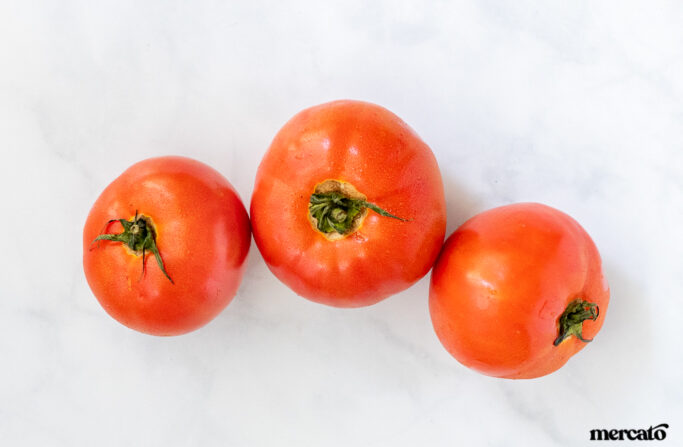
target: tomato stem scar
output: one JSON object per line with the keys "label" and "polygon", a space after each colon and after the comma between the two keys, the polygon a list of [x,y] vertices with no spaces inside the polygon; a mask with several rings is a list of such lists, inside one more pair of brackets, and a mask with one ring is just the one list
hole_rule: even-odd
{"label": "tomato stem scar", "polygon": [[336,180],[327,180],[317,186],[309,201],[309,219],[317,230],[325,235],[328,239],[335,240],[348,235],[356,231],[369,209],[383,216],[403,221],[408,220],[392,214],[374,204],[367,201],[365,196],[357,191],[352,185]]}
{"label": "tomato stem scar", "polygon": [[576,336],[581,341],[586,343],[592,341],[592,339],[584,339],[582,335],[582,325],[585,320],[591,320],[595,321],[599,315],[599,305],[580,299],[576,299],[568,304],[568,306],[559,318],[559,334],[553,343],[556,347],[565,339],[572,335]]}
{"label": "tomato stem scar", "polygon": [[144,274],[146,266],[145,259],[146,251],[151,251],[155,256],[158,266],[171,283],[175,284],[166,271],[162,258],[156,244],[156,233],[151,220],[147,216],[139,215],[137,209],[134,218],[130,221],[123,219],[110,220],[107,225],[117,221],[120,222],[124,229],[122,233],[116,234],[102,234],[95,238],[93,243],[102,240],[117,242],[121,242],[136,253],[141,252],[142,258],[142,271],[141,276]]}

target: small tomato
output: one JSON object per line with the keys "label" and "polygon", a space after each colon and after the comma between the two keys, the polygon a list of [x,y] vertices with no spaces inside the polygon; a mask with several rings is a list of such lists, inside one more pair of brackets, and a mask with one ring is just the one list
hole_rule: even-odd
{"label": "small tomato", "polygon": [[83,262],[86,278],[98,301],[109,314],[124,325],[145,333],[157,335],[177,335],[197,329],[211,320],[228,305],[236,292],[244,272],[250,243],[250,228],[247,213],[235,190],[223,176],[205,164],[184,157],[160,157],[142,161],[129,168],[103,191],[89,213],[83,232]]}
{"label": "small tomato", "polygon": [[430,294],[430,311],[436,334],[446,349],[459,361],[466,366],[488,375],[507,378],[534,378],[548,374],[560,368],[595,336],[602,326],[609,301],[609,289],[603,273],[597,248],[585,230],[571,217],[548,206],[532,203],[520,203],[496,208],[477,215],[460,226],[447,240],[432,272]]}
{"label": "small tomato", "polygon": [[358,101],[336,101],[307,109],[294,116],[277,134],[258,168],[251,205],[251,218],[256,243],[271,271],[296,293],[313,301],[339,307],[357,307],[373,304],[408,287],[428,272],[437,256],[444,238],[446,218],[443,184],[435,157],[429,148],[408,125],[391,112],[377,105]]}

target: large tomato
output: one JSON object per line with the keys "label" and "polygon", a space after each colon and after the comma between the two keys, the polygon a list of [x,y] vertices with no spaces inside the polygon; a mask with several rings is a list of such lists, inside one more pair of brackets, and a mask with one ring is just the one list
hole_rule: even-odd
{"label": "large tomato", "polygon": [[153,335],[177,335],[199,328],[214,318],[234,297],[243,275],[250,243],[250,229],[247,213],[236,192],[227,180],[212,168],[197,161],[181,157],[160,157],[142,161],[129,168],[103,191],[90,211],[83,233],[83,262],[87,281],[103,308],[113,317],[128,327]]}
{"label": "large tomato", "polygon": [[338,307],[357,307],[373,304],[408,287],[428,272],[437,256],[444,238],[446,218],[443,184],[435,157],[429,148],[408,125],[388,110],[370,103],[355,101],[336,101],[307,109],[294,116],[277,134],[258,169],[250,211],[255,240],[268,266],[275,275],[298,294],[314,301]]}
{"label": "large tomato", "polygon": [[482,213],[465,222],[447,240],[432,273],[430,295],[430,311],[436,333],[447,350],[464,365],[488,375],[507,378],[532,378],[549,374],[562,366],[597,334],[603,323],[609,300],[609,289],[601,268],[601,259],[594,243],[582,227],[571,217],[548,206],[532,203],[522,203],[496,208]]}

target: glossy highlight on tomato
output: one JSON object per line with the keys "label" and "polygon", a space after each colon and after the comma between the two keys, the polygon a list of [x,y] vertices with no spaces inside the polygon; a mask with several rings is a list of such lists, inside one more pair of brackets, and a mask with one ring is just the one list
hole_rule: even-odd
{"label": "glossy highlight on tomato", "polygon": [[427,273],[438,255],[445,233],[446,214],[443,184],[436,160],[430,149],[409,126],[388,110],[366,102],[346,100],[332,102],[309,108],[297,114],[278,132],[258,168],[250,211],[255,241],[269,268],[278,278],[298,294],[313,301],[337,307],[359,307],[373,304],[408,287]]}
{"label": "glossy highlight on tomato", "polygon": [[235,190],[221,174],[203,163],[184,157],[168,156],[148,159],[133,165],[111,183],[97,199],[88,216],[83,233],[83,265],[88,284],[104,309],[119,322],[138,331],[155,335],[178,335],[197,329],[210,321],[230,303],[238,288],[245,270],[250,241],[250,224],[245,208]]}
{"label": "glossy highlight on tomato", "polygon": [[504,378],[534,378],[548,374],[558,369],[595,337],[603,324],[609,301],[609,288],[602,270],[600,255],[589,235],[573,218],[555,209],[538,203],[520,203],[492,209],[476,215],[458,228],[447,240],[432,272],[430,292],[430,312],[436,334],[446,349],[461,363],[484,374]]}

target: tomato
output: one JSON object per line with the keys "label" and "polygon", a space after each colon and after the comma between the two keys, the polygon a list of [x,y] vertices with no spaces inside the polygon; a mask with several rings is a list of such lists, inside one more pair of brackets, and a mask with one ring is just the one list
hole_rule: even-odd
{"label": "tomato", "polygon": [[183,157],[160,157],[142,161],[129,168],[103,191],[89,213],[83,232],[83,261],[86,278],[94,294],[104,309],[119,322],[135,330],[154,335],[177,335],[197,329],[211,320],[229,304],[237,290],[244,272],[250,243],[250,227],[247,213],[237,193],[227,180],[216,171],[203,163]]}
{"label": "tomato", "polygon": [[433,153],[411,128],[395,115],[382,107],[364,102],[347,100],[327,103],[304,110],[292,118],[277,134],[258,168],[250,211],[255,241],[269,268],[278,278],[298,294],[313,301],[337,307],[358,307],[373,304],[408,287],[427,273],[438,255],[445,233],[446,213],[442,179]]}
{"label": "tomato", "polygon": [[585,347],[602,327],[609,300],[609,288],[603,273],[597,248],[585,230],[571,217],[551,207],[534,203],[521,203],[496,208],[477,215],[460,226],[447,240],[432,273],[430,291],[430,311],[436,334],[446,349],[462,364],[488,375],[507,378],[533,378],[549,374],[564,365],[570,357]]}

